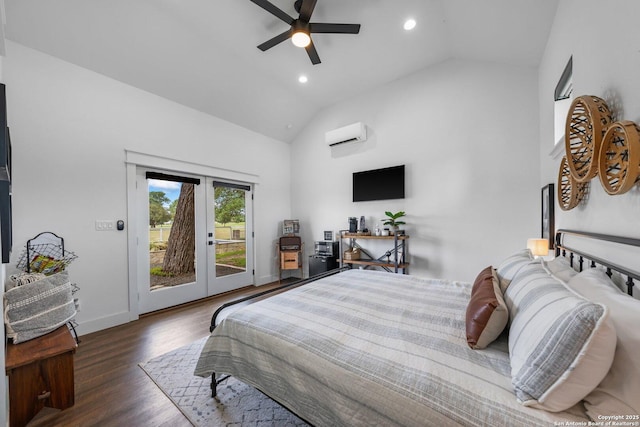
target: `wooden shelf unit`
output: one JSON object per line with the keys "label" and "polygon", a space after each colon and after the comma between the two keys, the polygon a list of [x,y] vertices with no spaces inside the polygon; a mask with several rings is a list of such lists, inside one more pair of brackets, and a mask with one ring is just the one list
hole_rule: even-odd
{"label": "wooden shelf unit", "polygon": [[[342,233],[340,240],[340,265],[342,268],[345,264],[360,265],[367,267],[379,267],[387,271],[397,273],[401,269],[403,274],[408,274],[409,263],[405,262],[407,254],[407,246],[408,235],[401,235],[381,236],[347,233]],[[377,258],[375,258],[365,249],[357,243],[357,240],[374,240],[393,241],[393,247]],[[361,253],[369,258],[354,260],[348,260],[344,259],[344,253],[347,247],[344,243],[344,239],[350,239],[351,241],[348,247],[356,247],[360,249]],[[385,261],[385,258],[389,258],[389,262]]]}

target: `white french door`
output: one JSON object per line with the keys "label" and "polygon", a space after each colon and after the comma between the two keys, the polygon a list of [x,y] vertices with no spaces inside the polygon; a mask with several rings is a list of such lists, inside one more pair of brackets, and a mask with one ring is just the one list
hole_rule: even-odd
{"label": "white french door", "polygon": [[211,295],[229,291],[253,283],[253,225],[252,193],[251,186],[247,184],[219,180],[208,178],[207,185],[208,229],[214,232],[209,231],[207,243],[209,272],[208,277],[208,288]]}
{"label": "white french door", "polygon": [[253,247],[251,185],[217,181],[212,178],[138,167],[136,171],[137,263],[138,313],[144,313],[169,307],[253,284]]}

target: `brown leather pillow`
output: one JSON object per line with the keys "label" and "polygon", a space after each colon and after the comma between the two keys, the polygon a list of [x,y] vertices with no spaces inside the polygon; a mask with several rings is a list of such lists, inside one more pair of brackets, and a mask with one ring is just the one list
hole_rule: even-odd
{"label": "brown leather pillow", "polygon": [[500,289],[499,282],[496,272],[491,265],[480,272],[476,279],[472,288],[471,297],[466,312],[466,333],[468,345],[474,349],[483,349],[492,342],[502,333],[508,322],[509,315]]}

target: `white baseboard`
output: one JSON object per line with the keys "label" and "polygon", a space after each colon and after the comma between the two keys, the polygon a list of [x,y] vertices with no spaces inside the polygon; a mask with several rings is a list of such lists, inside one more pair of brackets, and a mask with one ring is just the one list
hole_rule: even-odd
{"label": "white baseboard", "polygon": [[130,312],[126,311],[127,312],[122,312],[105,317],[82,322],[78,321],[78,326],[76,330],[79,336],[85,335],[91,333],[130,322],[132,320]]}
{"label": "white baseboard", "polygon": [[[127,323],[134,320],[137,320],[138,316],[133,315],[129,310],[100,318],[84,321],[78,321],[78,326],[76,329],[79,336],[84,335]],[[274,275],[265,275],[256,279],[256,286],[260,286],[278,281],[278,277]]]}
{"label": "white baseboard", "polygon": [[278,280],[278,277],[274,275],[266,275],[258,278],[257,278],[256,282],[256,286],[259,286],[274,282]]}

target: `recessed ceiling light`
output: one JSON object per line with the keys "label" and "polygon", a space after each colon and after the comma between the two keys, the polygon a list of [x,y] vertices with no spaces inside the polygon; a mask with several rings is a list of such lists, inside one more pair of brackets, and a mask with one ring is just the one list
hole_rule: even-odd
{"label": "recessed ceiling light", "polygon": [[407,19],[404,24],[404,29],[408,31],[413,29],[416,25],[416,21],[413,19]]}
{"label": "recessed ceiling light", "polygon": [[307,83],[308,81],[308,79],[306,75],[301,75],[298,77],[298,81],[301,83]]}

